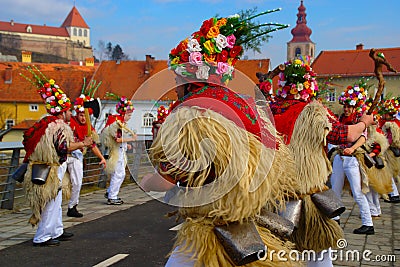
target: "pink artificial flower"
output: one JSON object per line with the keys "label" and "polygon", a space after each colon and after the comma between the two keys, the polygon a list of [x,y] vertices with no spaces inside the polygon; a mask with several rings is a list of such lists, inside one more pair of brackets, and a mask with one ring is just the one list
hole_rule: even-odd
{"label": "pink artificial flower", "polygon": [[236,38],[233,34],[226,37],[226,39],[227,45],[225,45],[229,48],[233,48],[235,44],[236,40]]}

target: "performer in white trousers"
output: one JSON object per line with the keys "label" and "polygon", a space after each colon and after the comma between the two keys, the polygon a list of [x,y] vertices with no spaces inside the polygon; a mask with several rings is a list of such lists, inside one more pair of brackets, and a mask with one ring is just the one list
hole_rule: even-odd
{"label": "performer in white trousers", "polygon": [[[334,156],[331,177],[330,176],[332,189],[340,199],[342,193],[345,176],[348,179],[354,199],[359,207],[362,224],[363,225],[352,232],[355,234],[374,234],[374,229],[370,210],[367,198],[362,189],[362,182],[360,170],[360,165],[355,155],[357,149],[361,149],[360,147],[366,142],[367,134],[365,126],[365,133],[355,142],[342,145],[337,148],[338,153]],[[367,93],[366,92],[361,84],[359,85],[349,86],[341,95],[339,98],[339,103],[343,105],[343,114],[340,116],[339,121],[344,124],[351,125],[358,123],[362,115],[364,102],[362,100],[366,98],[362,96]],[[334,217],[335,220],[339,221],[339,217]]]}
{"label": "performer in white trousers", "polygon": [[[94,100],[88,96],[82,94],[74,101],[74,107],[76,114],[76,116],[71,117],[70,126],[74,134],[74,139],[77,143],[83,141],[88,134],[88,127],[92,127],[90,134],[93,138],[94,142],[90,148],[95,156],[97,156],[100,160],[99,165],[106,166],[106,161],[96,144],[99,142],[99,137],[95,130],[87,120],[83,103],[86,101]],[[77,210],[77,206],[79,203],[79,198],[83,180],[83,158],[86,152],[86,149],[79,149],[72,151],[68,157],[68,169],[72,186],[71,194],[68,206],[67,216],[72,217],[81,217],[84,215]],[[88,113],[92,115],[93,111],[88,107]]]}
{"label": "performer in white trousers", "polygon": [[[105,126],[101,133],[101,142],[109,151],[109,157],[107,160],[106,172],[110,175],[111,178],[109,187],[105,193],[105,197],[108,205],[119,205],[123,204],[123,200],[118,197],[119,190],[125,178],[125,170],[127,162],[126,151],[132,147],[128,142],[136,141],[136,134],[127,127],[126,123],[131,117],[134,109],[131,101],[124,96],[120,97],[112,93],[107,93],[107,96],[112,97],[118,101],[116,107],[117,115],[109,115]],[[132,136],[126,136],[127,131]]]}

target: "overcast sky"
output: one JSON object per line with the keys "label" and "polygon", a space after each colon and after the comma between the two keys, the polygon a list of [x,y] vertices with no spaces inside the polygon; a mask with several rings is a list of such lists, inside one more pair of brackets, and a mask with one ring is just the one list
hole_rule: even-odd
{"label": "overcast sky", "polygon": [[[114,45],[119,44],[130,59],[145,60],[145,55],[150,54],[157,59],[167,59],[169,51],[185,38],[200,27],[203,21],[215,15],[228,16],[243,10],[257,7],[259,12],[280,7],[281,11],[262,17],[258,22],[276,22],[284,24],[291,24],[289,28],[272,33],[273,38],[262,47],[262,53],[246,52],[249,58],[270,58],[272,67],[286,61],[286,44],[292,39],[291,29],[295,27],[300,0],[284,0],[280,1],[266,0],[233,0],[229,1],[211,0],[147,0],[143,1],[123,0],[76,0],[75,5],[91,29],[91,44],[96,50],[99,40],[110,42]],[[400,1],[395,0],[372,1],[368,0],[304,0],[307,16],[307,25],[312,31],[311,39],[316,45],[316,54],[323,50],[340,50],[355,49],[356,44],[363,43],[366,49],[396,47],[400,47],[400,29],[399,24]],[[53,26],[60,26],[74,5],[74,0],[0,0],[0,21],[9,21],[13,18],[14,22]]]}

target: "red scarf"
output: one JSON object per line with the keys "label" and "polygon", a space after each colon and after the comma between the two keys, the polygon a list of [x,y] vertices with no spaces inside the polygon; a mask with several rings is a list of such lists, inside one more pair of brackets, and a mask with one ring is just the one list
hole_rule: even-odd
{"label": "red scarf", "polygon": [[[84,140],[87,135],[88,131],[88,129],[87,124],[81,124],[76,117],[72,117],[70,121],[70,126],[74,133],[74,136],[79,142]],[[91,126],[92,131],[94,131],[94,128]]]}
{"label": "red scarf", "polygon": [[42,136],[44,135],[47,128],[50,123],[60,118],[58,118],[52,115],[49,115],[36,122],[33,126],[26,130],[23,135],[23,143],[26,153],[24,158],[24,162],[28,162],[28,160],[30,156],[34,151]]}

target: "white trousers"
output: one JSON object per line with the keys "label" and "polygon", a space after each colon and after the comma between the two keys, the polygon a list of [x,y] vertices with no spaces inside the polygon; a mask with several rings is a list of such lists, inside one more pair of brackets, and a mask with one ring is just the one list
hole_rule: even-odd
{"label": "white trousers", "polygon": [[[79,198],[82,185],[83,175],[83,160],[72,156],[73,157],[68,157],[67,162],[67,166],[72,186],[70,199],[68,204],[68,208],[72,208],[79,203]],[[78,151],[82,154],[80,150]]]}
{"label": "white trousers", "polygon": [[[346,156],[336,155],[333,162],[333,167],[331,177],[331,181],[332,189],[340,199],[343,190],[344,182],[345,177],[347,177],[352,191],[353,197],[359,208],[361,217],[362,225],[373,226],[371,214],[368,202],[366,196],[361,189],[361,176],[358,162],[356,157],[352,157]],[[333,219],[340,219],[337,217]]]}
{"label": "white trousers", "polygon": [[331,248],[328,249],[321,252],[316,253],[316,260],[308,260],[307,263],[307,267],[333,267],[333,265],[331,255],[332,253]]}
{"label": "white trousers", "polygon": [[398,196],[399,196],[399,194],[397,186],[395,182],[394,178],[392,178],[392,192],[390,194],[391,197]]}
{"label": "white trousers", "polygon": [[125,170],[125,151],[123,147],[119,148],[119,158],[114,171],[111,175],[111,178],[109,188],[107,189],[108,195],[108,199],[118,199],[118,194],[121,186],[125,178],[126,173]]}
{"label": "white trousers", "polygon": [[[34,237],[33,240],[34,243],[40,243],[48,241],[48,240],[56,238],[62,235],[63,231],[62,214],[62,207],[61,209],[62,201],[62,191],[60,190],[57,195],[55,199],[50,200],[45,206],[41,214],[41,219],[38,225],[38,228]],[[58,168],[58,176],[61,187],[62,178],[63,178],[67,168],[66,161]]]}
{"label": "white trousers", "polygon": [[372,216],[376,216],[381,215],[381,208],[379,200],[380,197],[379,194],[370,187],[370,191],[366,194],[367,200],[370,208],[370,212]]}

